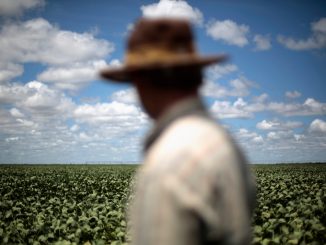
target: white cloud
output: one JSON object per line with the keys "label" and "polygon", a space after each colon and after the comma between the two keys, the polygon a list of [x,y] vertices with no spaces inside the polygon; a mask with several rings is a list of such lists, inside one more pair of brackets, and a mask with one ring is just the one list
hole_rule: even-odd
{"label": "white cloud", "polygon": [[289,139],[293,138],[293,132],[289,130],[290,131],[273,131],[268,133],[267,135],[267,139],[272,140],[280,140]]}
{"label": "white cloud", "polygon": [[66,97],[64,94],[50,88],[44,84],[36,81],[32,81],[25,85],[27,87],[29,94],[25,99],[18,102],[17,105],[27,110],[35,115],[40,116],[51,117],[59,114],[62,119],[68,115],[74,107],[74,103],[72,102],[71,98]]}
{"label": "white cloud", "polygon": [[266,105],[266,110],[272,111],[286,116],[299,116],[318,115],[322,115],[326,114],[326,104],[324,103],[319,102],[312,98],[307,98],[303,104],[295,103],[273,102],[270,103]]}
{"label": "white cloud", "polygon": [[247,129],[243,128],[240,128],[237,133],[237,135],[241,138],[253,138],[257,136],[257,133],[253,132],[251,132]]}
{"label": "white cloud", "polygon": [[137,107],[133,105],[129,105],[119,102],[114,101],[110,103],[98,103],[94,105],[89,105],[87,104],[78,106],[75,110],[73,114],[75,119],[80,122],[95,125],[105,124],[112,123],[119,127],[130,126],[137,128],[141,124],[145,124],[146,117],[144,113]]}
{"label": "white cloud", "polygon": [[36,124],[32,121],[24,119],[21,119],[20,118],[16,119],[17,122],[24,126],[29,127],[33,127],[38,125]]}
{"label": "white cloud", "polygon": [[248,118],[253,117],[253,115],[250,111],[246,111],[245,109],[247,105],[247,104],[242,98],[238,98],[233,104],[229,101],[215,101],[211,107],[210,110],[213,114],[215,117],[222,118]]}
{"label": "white cloud", "polygon": [[2,49],[2,54],[0,58],[2,62],[20,63],[29,62],[38,62],[51,65],[69,65],[76,62],[88,62],[86,61],[101,59],[114,50],[113,44],[105,40],[96,39],[92,33],[79,33],[61,30],[57,26],[50,24],[47,20],[40,18],[27,21],[25,22],[12,23],[2,26],[0,33],[0,45]]}
{"label": "white cloud", "polygon": [[[260,134],[254,130],[250,130],[247,128],[228,128],[249,158],[250,162],[261,163],[266,163],[267,159],[271,162],[294,162],[317,161],[324,161],[325,155],[326,138],[324,133],[319,131],[315,133],[311,131],[307,125],[307,128],[303,128],[300,133],[295,133],[300,130],[293,130],[295,127],[289,128],[286,130],[274,127],[273,131],[263,132]],[[316,125],[320,125],[319,121]],[[305,125],[301,123],[302,127]]]}
{"label": "white cloud", "polygon": [[210,80],[204,83],[203,87],[201,88],[201,92],[203,96],[206,96],[214,98],[219,98],[231,96],[234,97],[243,97],[249,95],[250,91],[249,90],[254,84],[250,81],[248,80],[244,77],[239,77],[239,78],[229,81],[230,86],[228,87],[223,86],[218,83],[214,82]]}
{"label": "white cloud", "polygon": [[296,141],[301,141],[306,138],[306,136],[302,134],[294,134],[294,137]]}
{"label": "white cloud", "polygon": [[295,90],[296,91],[287,91],[285,94],[286,97],[292,99],[297,98],[301,96],[301,93]]}
{"label": "white cloud", "polygon": [[37,81],[33,81],[24,85],[18,84],[0,85],[0,103],[7,104],[13,104],[17,107],[10,110],[11,115],[15,117],[19,117],[24,114],[24,111],[31,113],[36,117],[55,117],[59,115],[63,119],[70,111],[75,106],[71,99],[64,94],[58,91],[54,90],[50,88],[46,85]]}
{"label": "white cloud", "polygon": [[58,26],[50,24],[46,19],[39,18],[21,22],[12,22],[3,26],[0,31],[0,45],[2,49],[2,53],[0,57],[0,82],[10,82],[11,79],[20,75],[24,72],[22,64],[29,62],[35,62],[44,64],[48,66],[45,70],[38,75],[37,79],[43,82],[53,83],[58,88],[70,90],[77,90],[85,86],[91,81],[97,78],[98,69],[108,66],[104,60],[114,49],[114,45],[106,40],[96,39],[93,32],[78,33],[64,30],[60,30]]}
{"label": "white cloud", "polygon": [[114,59],[110,61],[109,65],[113,67],[121,67],[122,65],[121,61],[117,59]]}
{"label": "white cloud", "polygon": [[[90,135],[89,135],[85,132],[80,132],[79,135],[78,134],[80,140],[83,141],[93,142],[93,144],[95,144],[94,141],[99,140],[97,139],[101,139],[100,138],[98,134]],[[83,146],[87,148],[89,146],[85,145]]]}
{"label": "white cloud", "polygon": [[[54,161],[68,147],[74,139],[65,122],[71,117],[75,103],[63,93],[53,89],[44,84],[37,81],[33,81],[26,84],[6,84],[0,85],[0,102],[8,105],[11,109],[0,109],[0,134],[5,135],[8,140],[4,141],[0,141],[0,146],[3,151],[8,150],[5,156],[0,157],[1,161],[10,159],[25,162],[32,159],[37,160],[39,154],[44,154],[42,159],[47,161],[52,153]],[[24,152],[24,157],[20,159],[21,154],[15,154],[15,152]],[[12,145],[12,138],[20,138]]]}
{"label": "white cloud", "polygon": [[317,49],[321,49],[326,47],[326,18],[322,18],[316,22],[312,22],[311,25],[311,29],[312,33],[311,36],[306,39],[295,39],[291,37],[287,37],[280,35],[279,35],[277,39],[279,43],[280,43],[284,46],[289,49],[296,50],[306,50]]}
{"label": "white cloud", "polygon": [[61,89],[73,90],[77,90],[87,85],[91,81],[98,77],[98,71],[102,68],[107,67],[107,63],[103,60],[98,60],[89,62],[81,63],[75,63],[70,66],[60,67],[51,67],[41,73],[37,77],[37,79],[43,82],[52,83],[57,87]]}
{"label": "white cloud", "polygon": [[23,100],[28,96],[29,90],[27,86],[24,86],[20,84],[5,84],[1,85],[0,83],[0,103],[3,104],[10,104],[19,101]]}
{"label": "white cloud", "polygon": [[189,5],[186,1],[182,0],[161,0],[157,3],[155,3],[147,5],[141,6],[141,10],[144,17],[151,18],[164,17],[175,18],[179,18],[186,19],[193,22],[193,23],[200,24],[203,22],[203,15],[200,10]]}
{"label": "white cloud", "polygon": [[207,34],[213,38],[215,40],[220,40],[230,45],[235,45],[241,47],[242,47],[248,44],[249,42],[247,38],[250,29],[248,25],[240,24],[240,25],[235,22],[231,20],[225,20],[223,21],[212,21],[207,24],[206,30]]}
{"label": "white cloud", "polygon": [[251,140],[255,143],[260,143],[264,142],[264,140],[262,136],[260,135],[255,137]]}
{"label": "white cloud", "polygon": [[254,41],[256,45],[255,50],[259,51],[263,51],[268,50],[271,48],[271,43],[270,36],[268,35],[264,35],[266,36],[258,34],[256,36],[255,34],[253,41]]}
{"label": "white cloud", "polygon": [[241,77],[230,81],[230,84],[233,89],[234,87],[234,89],[230,91],[230,95],[233,96],[241,97],[246,96],[250,93],[248,89],[254,86],[254,83],[251,81],[250,81],[244,77]]}
{"label": "white cloud", "polygon": [[260,95],[253,98],[253,101],[257,103],[262,103],[267,102],[265,101],[269,98],[268,94],[264,93]]}
{"label": "white cloud", "polygon": [[20,112],[17,108],[13,108],[11,109],[10,110],[10,114],[14,117],[19,118],[24,117],[24,114]]}
{"label": "white cloud", "polygon": [[[303,104],[295,103],[273,102],[263,101],[259,102],[255,101],[252,103],[246,101],[242,98],[240,98],[232,104],[230,101],[215,101],[212,106],[211,109],[214,115],[220,118],[250,118],[254,116],[254,113],[266,111],[272,112],[284,116],[303,116],[322,115],[326,115],[326,103],[322,103],[312,98],[308,98]],[[295,126],[290,124],[286,127]]]}
{"label": "white cloud", "polygon": [[127,104],[138,104],[139,102],[138,94],[134,88],[130,88],[128,89],[120,90],[113,93],[110,97],[112,101],[115,101]]}
{"label": "white cloud", "polygon": [[6,142],[17,141],[19,140],[19,137],[10,137],[5,139]]}
{"label": "white cloud", "polygon": [[206,71],[207,73],[207,74],[211,80],[216,80],[226,75],[234,72],[238,70],[238,68],[237,66],[233,64],[222,65],[216,64],[218,65],[209,66]]}
{"label": "white cloud", "polygon": [[255,132],[250,132],[248,129],[244,128],[240,128],[239,130],[235,132],[235,137],[241,142],[245,144],[248,144],[248,140],[249,141],[256,144],[263,143],[264,141],[263,137]]}
{"label": "white cloud", "polygon": [[7,82],[11,80],[13,78],[22,75],[24,69],[23,68],[21,65],[8,62],[9,63],[3,62],[1,62],[1,56],[0,58],[0,83]]}
{"label": "white cloud", "polygon": [[37,7],[43,6],[45,4],[44,0],[1,0],[0,3],[0,15],[5,16],[21,15],[25,10],[31,9]]}
{"label": "white cloud", "polygon": [[270,121],[262,120],[264,121],[262,121],[258,123],[257,123],[256,127],[259,129],[267,130],[274,129],[272,128],[278,124]]}
{"label": "white cloud", "polygon": [[315,133],[326,133],[326,122],[320,119],[314,119],[316,120],[312,121],[309,127],[309,131]]}
{"label": "white cloud", "polygon": [[80,126],[76,124],[74,124],[74,125],[70,127],[70,130],[74,132],[78,131],[80,128]]}
{"label": "white cloud", "polygon": [[[43,19],[35,19],[24,22],[10,22],[0,28],[0,45],[3,51],[0,57],[0,103],[5,106],[0,110],[0,133],[6,140],[0,141],[0,147],[6,154],[0,156],[0,161],[17,160],[17,162],[25,162],[29,160],[33,162],[53,161],[70,162],[70,158],[83,162],[90,159],[117,159],[124,155],[123,159],[135,159],[136,152],[140,150],[140,136],[144,127],[147,123],[147,118],[141,110],[132,103],[129,93],[116,95],[115,99],[131,103],[131,105],[115,102],[102,104],[96,101],[94,105],[81,104],[77,106],[71,97],[60,89],[77,90],[96,78],[98,70],[108,64],[104,60],[114,49],[112,44],[104,40],[95,39],[94,33],[79,33],[63,30]],[[11,82],[11,79],[22,74],[24,63],[31,62],[41,63],[47,67],[37,75],[38,81],[32,81],[25,84]],[[116,66],[122,65],[119,60],[112,60],[109,65]],[[17,139],[14,146],[12,146],[13,139]],[[80,147],[87,147],[81,152]],[[14,154],[15,151],[24,154]],[[93,97],[88,99],[94,101]]]}
{"label": "white cloud", "polygon": [[[73,118],[83,129],[77,136],[76,141],[82,140],[92,143],[101,142],[106,143],[106,145],[109,141],[112,147],[119,148],[120,154],[125,154],[128,152],[133,151],[135,154],[141,145],[139,140],[145,127],[148,126],[148,118],[137,106],[130,104],[126,104],[114,101],[110,103],[98,103],[94,105],[85,104],[77,107],[72,114]],[[137,141],[137,145],[131,145]]]}
{"label": "white cloud", "polygon": [[278,120],[271,120],[273,121],[266,120],[262,120],[262,121],[257,123],[256,126],[258,129],[265,130],[287,130],[301,127],[304,125],[300,122],[296,121],[290,121],[282,122]]}

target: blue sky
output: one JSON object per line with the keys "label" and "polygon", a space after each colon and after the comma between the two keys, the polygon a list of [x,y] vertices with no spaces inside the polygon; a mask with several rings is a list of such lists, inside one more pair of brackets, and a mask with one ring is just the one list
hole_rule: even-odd
{"label": "blue sky", "polygon": [[143,112],[131,85],[119,85],[102,81],[97,77],[98,71],[108,66],[120,66],[123,62],[125,41],[136,19],[142,16],[150,18],[166,16],[189,19],[193,24],[199,52],[203,54],[227,53],[231,59],[225,64],[211,66],[205,70],[205,84],[201,89],[201,94],[209,111],[234,137],[245,152],[250,162],[257,163],[326,161],[326,5],[324,1],[206,1],[193,1],[171,0],[149,1],[123,0],[119,1],[9,0],[0,0],[0,163],[73,163],[96,162],[141,162],[142,141],[153,123]]}

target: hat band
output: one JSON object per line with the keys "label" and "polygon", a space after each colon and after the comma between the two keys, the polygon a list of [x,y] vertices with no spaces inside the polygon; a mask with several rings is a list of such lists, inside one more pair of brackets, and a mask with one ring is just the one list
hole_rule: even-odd
{"label": "hat band", "polygon": [[194,58],[198,57],[197,56],[195,52],[183,49],[177,50],[171,50],[147,47],[147,48],[140,49],[136,51],[131,51],[126,54],[125,60],[125,64],[128,66],[138,66],[143,65],[154,64],[167,63],[172,61],[189,59]]}

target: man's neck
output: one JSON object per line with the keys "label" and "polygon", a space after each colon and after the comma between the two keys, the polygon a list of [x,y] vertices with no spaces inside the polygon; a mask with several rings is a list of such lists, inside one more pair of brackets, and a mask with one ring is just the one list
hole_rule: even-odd
{"label": "man's neck", "polygon": [[156,115],[152,115],[153,119],[156,121],[163,115],[173,107],[178,104],[190,98],[199,98],[197,91],[189,92],[190,93],[180,92],[178,91],[174,93],[172,92],[168,94],[160,99],[160,103],[155,114]]}

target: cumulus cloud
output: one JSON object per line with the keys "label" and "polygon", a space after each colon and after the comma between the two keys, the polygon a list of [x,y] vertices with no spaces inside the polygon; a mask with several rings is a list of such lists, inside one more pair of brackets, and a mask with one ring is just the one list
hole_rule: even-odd
{"label": "cumulus cloud", "polygon": [[121,67],[122,65],[121,61],[117,59],[114,59],[110,61],[109,65],[113,67]]}
{"label": "cumulus cloud", "polygon": [[256,126],[258,129],[265,130],[287,130],[302,127],[303,125],[303,123],[298,121],[287,121],[283,122],[278,120],[262,120],[262,121],[257,123]]}
{"label": "cumulus cloud", "polygon": [[229,81],[229,87],[223,86],[218,83],[208,80],[204,85],[201,90],[201,93],[205,96],[211,97],[214,98],[219,98],[231,96],[234,97],[243,97],[249,95],[250,91],[249,91],[251,87],[255,84],[244,77],[239,77],[239,78]]}
{"label": "cumulus cloud", "polygon": [[253,40],[256,46],[255,49],[257,51],[262,51],[269,50],[271,47],[271,43],[270,36],[268,35],[262,35],[258,34],[254,36]]}
{"label": "cumulus cloud", "polygon": [[245,141],[242,141],[242,146],[251,154],[249,155],[255,156],[255,162],[259,159],[265,163],[267,156],[271,162],[289,162],[320,161],[324,161],[325,154],[324,151],[326,142],[326,138],[322,137],[318,134],[308,133],[310,132],[305,131],[302,133],[296,133],[292,130],[285,131],[274,131],[268,132],[261,142],[258,144],[249,144]]}
{"label": "cumulus cloud", "polygon": [[37,7],[43,6],[45,4],[44,0],[1,0],[0,3],[0,15],[8,17],[9,16],[15,16],[20,15],[26,10],[31,9]]}
{"label": "cumulus cloud", "polygon": [[193,23],[200,24],[203,22],[203,15],[200,10],[191,6],[186,2],[188,1],[180,0],[161,0],[157,3],[155,3],[141,6],[141,10],[144,17],[151,18],[165,17],[174,18],[179,18],[186,19],[193,22]]}
{"label": "cumulus cloud", "polygon": [[21,111],[16,108],[12,108],[11,110],[10,108],[10,114],[14,117],[19,118],[24,117],[24,114],[20,112]]}
{"label": "cumulus cloud", "polygon": [[272,129],[277,125],[279,124],[274,122],[264,120],[262,121],[258,123],[257,123],[256,127],[259,129],[267,130]]}
{"label": "cumulus cloud", "polygon": [[262,143],[264,142],[264,138],[260,135],[255,132],[251,132],[247,129],[245,128],[241,128],[237,130],[235,133],[235,137],[241,142],[245,144],[249,144],[247,143],[250,142],[257,144]]}
{"label": "cumulus cloud", "polygon": [[293,132],[289,130],[290,131],[275,131],[277,132],[273,131],[268,133],[267,135],[267,139],[270,140],[277,140],[292,139],[293,137]]}
{"label": "cumulus cloud", "polygon": [[[26,21],[9,22],[0,28],[0,45],[2,49],[0,60],[0,102],[3,106],[0,110],[0,134],[4,136],[0,144],[1,151],[0,162],[6,162],[10,161],[21,162],[31,161],[40,163],[44,161],[63,162],[70,162],[71,157],[76,161],[95,160],[138,159],[136,152],[140,151],[140,142],[143,128],[149,121],[140,108],[135,105],[132,91],[118,92],[113,94],[111,103],[101,103],[92,99],[94,104],[88,104],[81,100],[79,106],[64,90],[77,90],[96,78],[98,70],[108,66],[118,66],[122,63],[118,60],[113,60],[108,64],[104,61],[114,49],[113,43],[96,38],[94,33],[89,32],[79,33],[63,30],[43,19],[39,18]],[[31,62],[41,64],[46,68],[37,75],[37,81],[32,81],[22,84],[11,80],[24,72],[24,64]],[[81,153],[80,147],[85,148]],[[15,142],[14,149],[11,142]]]}
{"label": "cumulus cloud", "polygon": [[14,84],[5,84],[1,85],[0,83],[0,103],[3,104],[10,104],[15,102],[24,100],[29,93],[28,85]]}
{"label": "cumulus cloud", "polygon": [[286,37],[280,34],[277,38],[278,42],[287,48],[293,50],[306,50],[317,49],[321,49],[326,47],[326,18],[321,18],[316,22],[312,22],[310,26],[311,26],[311,36],[306,39],[297,39],[290,37]]}
{"label": "cumulus cloud", "polygon": [[46,85],[40,82],[36,81],[32,81],[24,85],[20,84],[0,85],[0,103],[5,104],[13,104],[17,107],[10,110],[11,115],[15,117],[21,117],[24,113],[24,111],[31,113],[36,117],[55,117],[59,115],[63,119],[70,111],[74,106],[73,101],[64,94],[60,92],[50,88]]}
{"label": "cumulus cloud", "polygon": [[235,22],[231,20],[227,20],[221,21],[215,20],[217,21],[212,21],[207,24],[206,29],[207,34],[215,40],[219,40],[223,41],[227,44],[236,46],[243,47],[249,43],[247,36],[250,30],[249,26],[242,24],[238,24]]}
{"label": "cumulus cloud", "polygon": [[[75,105],[73,101],[63,93],[53,89],[44,84],[37,81],[33,81],[26,84],[8,84],[0,85],[0,103],[5,104],[8,109],[0,109],[0,134],[5,136],[8,140],[0,141],[0,147],[3,152],[7,152],[0,157],[0,161],[5,162],[9,159],[12,161],[25,162],[29,160],[37,163],[39,156],[43,161],[49,158],[52,153],[52,159],[55,160],[57,156],[62,154],[71,144],[74,140],[73,136],[69,132],[66,125],[67,121],[71,116]],[[14,148],[12,144],[12,139],[20,139],[15,142]]]}
{"label": "cumulus cloud", "polygon": [[19,140],[19,137],[9,137],[5,139],[6,142],[17,141]]}
{"label": "cumulus cloud", "polygon": [[268,98],[269,98],[269,95],[265,93],[262,94],[258,96],[253,97],[253,101],[256,103],[265,103]]}
{"label": "cumulus cloud", "polygon": [[93,33],[86,32],[82,33],[78,33],[59,29],[59,27],[50,23],[41,17],[23,22],[12,22],[1,27],[0,32],[0,45],[2,50],[0,58],[0,82],[4,83],[7,82],[23,73],[23,64],[29,62],[35,62],[47,65],[47,69],[39,74],[37,79],[41,81],[54,83],[56,87],[64,89],[77,90],[95,78],[98,69],[106,66],[106,62],[102,60],[114,50],[114,45],[106,40],[96,39]]}
{"label": "cumulus cloud", "polygon": [[[260,163],[266,163],[266,159],[268,158],[270,162],[277,162],[275,163],[286,162],[324,161],[325,155],[326,138],[325,135],[325,125],[323,126],[326,122],[320,119],[315,119],[310,125],[306,125],[300,122],[295,122],[272,120],[273,121],[263,120],[261,125],[269,129],[259,132],[245,128],[229,128],[230,131],[237,140],[240,145],[245,151],[250,158],[251,162]],[[275,121],[282,123],[276,125]],[[300,128],[296,127],[300,124]]]}
{"label": "cumulus cloud", "polygon": [[264,140],[262,136],[260,134],[259,136],[256,136],[251,140],[255,143],[259,143],[257,144],[264,142]]}
{"label": "cumulus cloud", "polygon": [[257,136],[257,133],[253,132],[251,132],[248,130],[244,128],[240,128],[238,131],[237,135],[242,138],[252,138]]}
{"label": "cumulus cloud", "polygon": [[127,104],[138,104],[139,102],[138,94],[134,88],[127,88],[129,89],[120,90],[113,93],[110,97],[112,101],[115,101]]}
{"label": "cumulus cloud", "polygon": [[247,110],[254,112],[265,111],[269,111],[285,116],[305,116],[318,115],[322,115],[326,114],[326,104],[318,101],[312,98],[307,98],[304,102],[303,104],[297,103],[274,102],[256,103],[249,104]]}
{"label": "cumulus cloud", "polygon": [[88,148],[94,148],[90,144],[103,142],[106,146],[109,144],[111,149],[114,148],[113,154],[110,158],[118,154],[119,158],[127,158],[126,153],[131,154],[139,153],[141,144],[140,139],[143,139],[144,130],[148,125],[148,117],[142,112],[140,108],[134,105],[114,101],[110,103],[98,103],[94,105],[85,104],[77,106],[73,113],[73,118],[79,126],[76,137],[76,141],[88,142]]}
{"label": "cumulus cloud", "polygon": [[104,60],[98,60],[82,63],[75,63],[70,66],[60,67],[51,67],[40,73],[37,77],[37,79],[43,82],[51,83],[55,86],[61,89],[73,90],[77,90],[87,85],[91,81],[98,77],[98,71],[103,68],[108,66]]}
{"label": "cumulus cloud", "polygon": [[301,93],[295,90],[296,91],[287,91],[285,94],[286,97],[292,99],[297,98],[301,96]]}
{"label": "cumulus cloud", "polygon": [[74,125],[70,127],[70,130],[74,132],[78,131],[80,128],[80,126],[76,124],[74,124]]}
{"label": "cumulus cloud", "polygon": [[119,102],[114,101],[110,103],[98,103],[94,105],[89,105],[87,104],[78,106],[73,113],[75,119],[79,122],[95,125],[113,123],[117,126],[122,127],[126,126],[135,129],[146,122],[146,117],[144,113],[138,107],[134,105],[130,105]]}
{"label": "cumulus cloud", "polygon": [[[51,161],[70,162],[69,156],[76,161],[95,160],[136,159],[144,129],[148,123],[147,116],[136,105],[114,101],[110,103],[83,104],[77,105],[63,92],[38,81],[33,81],[24,85],[22,84],[0,85],[0,89],[6,87],[5,93],[0,93],[0,100],[5,101],[11,107],[7,109],[0,108],[0,134],[5,136],[6,140],[0,141],[0,148],[7,154],[0,156],[0,161],[6,161],[12,159],[18,162],[26,162],[26,159],[30,159],[34,162]],[[23,156],[12,152],[12,144],[15,140],[15,152],[24,152]],[[81,154],[80,146],[85,148]],[[68,127],[68,121],[74,123]],[[125,152],[129,154],[123,157]],[[78,156],[74,155],[78,152]]]}
{"label": "cumulus cloud", "polygon": [[322,134],[326,133],[326,121],[324,121],[320,119],[314,119],[316,120],[312,121],[309,127],[309,131],[315,133],[324,133]]}
{"label": "cumulus cloud", "polygon": [[31,95],[27,97],[24,101],[17,103],[19,106],[35,114],[33,116],[44,116],[48,117],[48,116],[52,117],[54,115],[60,115],[60,118],[65,118],[74,106],[74,104],[71,99],[67,97],[63,94],[55,90],[50,89],[45,85],[39,82],[34,81],[27,84],[27,88],[31,90]]}
{"label": "cumulus cloud", "polygon": [[215,101],[211,107],[210,106],[210,110],[216,118],[248,118],[253,117],[253,113],[245,109],[247,105],[247,104],[242,98],[238,98],[235,102],[231,103],[230,101]]}
{"label": "cumulus cloud", "polygon": [[301,141],[305,139],[307,137],[305,135],[301,134],[294,134],[294,137],[296,141]]}
{"label": "cumulus cloud", "polygon": [[271,102],[265,100],[265,101],[258,102],[254,100],[253,102],[247,102],[242,98],[238,98],[235,102],[231,103],[230,101],[215,101],[211,107],[211,110],[214,115],[220,118],[249,118],[253,117],[255,113],[260,112],[267,111],[275,113],[284,116],[303,116],[322,115],[326,115],[326,104],[318,101],[312,98],[307,98],[303,104],[297,103]]}
{"label": "cumulus cloud", "polygon": [[13,78],[22,75],[24,70],[22,65],[12,63],[8,62],[9,63],[3,62],[1,60],[1,56],[0,58],[0,83],[2,83],[10,81]]}
{"label": "cumulus cloud", "polygon": [[61,30],[58,27],[51,24],[46,20],[42,18],[27,20],[26,22],[11,23],[2,27],[0,33],[0,42],[2,49],[1,61],[10,61],[19,63],[26,62],[38,62],[53,65],[64,65],[79,62],[100,59],[112,52],[114,48],[112,43],[107,41],[95,38],[92,33],[79,33]]}
{"label": "cumulus cloud", "polygon": [[269,103],[271,104],[266,105],[266,110],[274,111],[274,112],[287,116],[299,116],[318,115],[322,115],[326,114],[326,104],[315,100],[315,99],[311,98],[307,98],[303,104],[295,103],[273,102]]}
{"label": "cumulus cloud", "polygon": [[228,64],[224,65],[216,64],[218,65],[209,66],[207,70],[206,70],[208,77],[212,80],[216,80],[226,75],[234,72],[238,70],[238,68],[237,66],[233,64]]}

